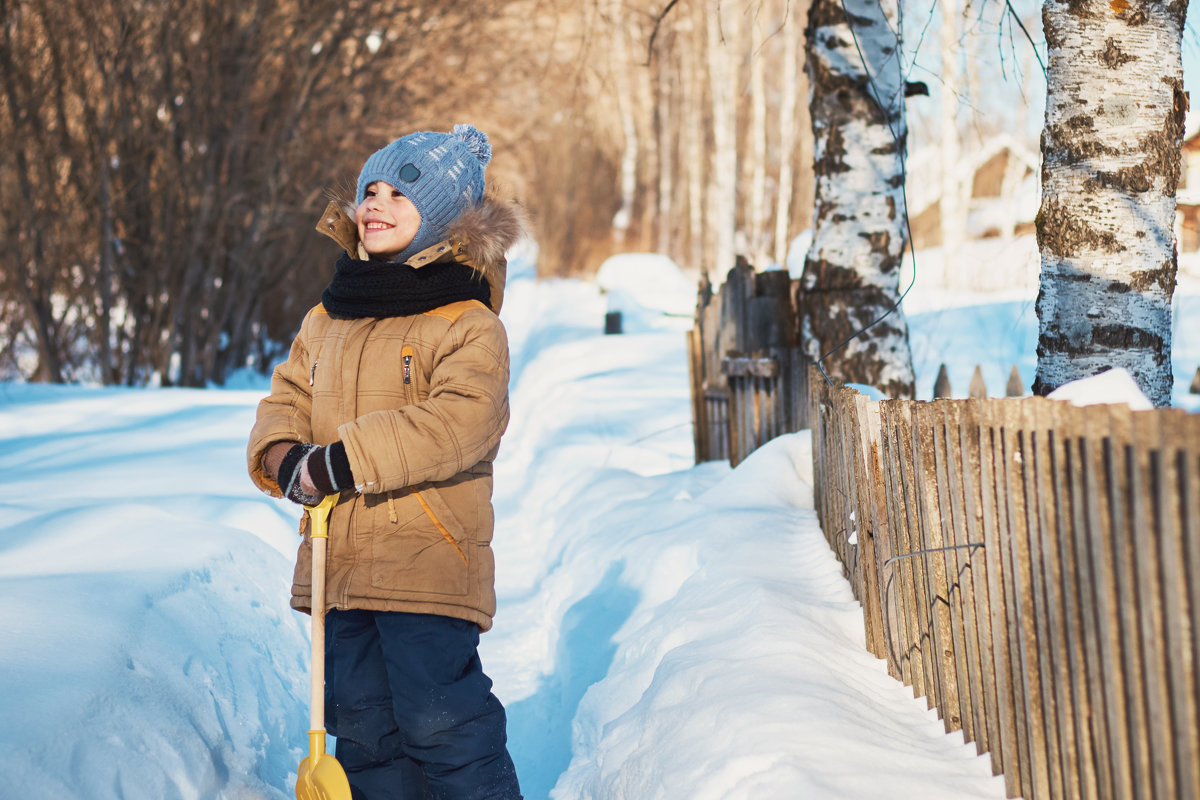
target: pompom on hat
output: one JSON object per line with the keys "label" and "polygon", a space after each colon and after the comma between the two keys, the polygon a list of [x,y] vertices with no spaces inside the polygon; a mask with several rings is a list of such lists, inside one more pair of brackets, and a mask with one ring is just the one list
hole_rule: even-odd
{"label": "pompom on hat", "polygon": [[357,180],[356,205],[362,203],[368,186],[375,181],[384,181],[398,190],[414,204],[421,216],[421,223],[413,241],[395,260],[402,261],[442,240],[448,225],[464,211],[479,204],[483,198],[485,168],[491,159],[492,151],[486,134],[468,124],[456,124],[450,133],[422,131],[409,134],[394,141],[374,153],[366,161]]}

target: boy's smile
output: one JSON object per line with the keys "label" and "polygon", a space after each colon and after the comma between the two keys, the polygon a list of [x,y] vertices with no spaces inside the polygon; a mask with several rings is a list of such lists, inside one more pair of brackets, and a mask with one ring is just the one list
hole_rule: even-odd
{"label": "boy's smile", "polygon": [[368,254],[376,258],[391,259],[411,244],[420,226],[421,218],[414,204],[397,189],[384,181],[374,181],[367,187],[362,203],[357,207],[355,216],[360,240]]}

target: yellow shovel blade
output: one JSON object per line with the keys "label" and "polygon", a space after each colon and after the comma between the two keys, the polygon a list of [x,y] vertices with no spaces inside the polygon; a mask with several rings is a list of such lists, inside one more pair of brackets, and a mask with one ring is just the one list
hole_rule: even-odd
{"label": "yellow shovel blade", "polygon": [[324,752],[324,741],[325,731],[310,732],[310,756],[305,758],[299,766],[296,788],[296,800],[352,800],[351,790],[344,770],[336,759]]}

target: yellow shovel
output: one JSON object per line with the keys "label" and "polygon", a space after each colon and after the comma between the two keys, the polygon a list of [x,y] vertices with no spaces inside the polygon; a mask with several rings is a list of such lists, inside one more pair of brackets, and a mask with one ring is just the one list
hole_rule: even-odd
{"label": "yellow shovel", "polygon": [[325,636],[325,573],[329,515],[337,499],[337,494],[326,496],[318,505],[306,507],[310,518],[312,551],[312,602],[311,711],[309,737],[310,754],[299,765],[296,789],[297,800],[352,800],[351,790],[344,770],[337,760],[325,752],[324,706]]}

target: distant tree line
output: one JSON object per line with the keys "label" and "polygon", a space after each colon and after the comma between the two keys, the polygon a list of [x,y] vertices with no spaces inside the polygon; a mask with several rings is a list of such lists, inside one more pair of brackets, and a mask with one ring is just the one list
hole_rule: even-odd
{"label": "distant tree line", "polygon": [[569,220],[570,232],[546,224],[546,241],[562,274],[580,266],[589,271],[614,251],[659,251],[720,283],[740,253],[760,270],[785,261],[792,238],[811,225],[813,139],[805,98],[809,91],[804,66],[805,6],[791,0],[662,0],[646,4],[615,0],[593,0],[584,4],[559,2],[582,9],[577,29],[560,28],[557,67],[573,77],[559,91],[568,92],[558,107],[576,110],[557,119],[563,149],[585,144],[584,155],[600,169],[572,172],[590,183],[547,212]]}
{"label": "distant tree line", "polygon": [[[814,229],[805,265],[800,341],[839,378],[911,393],[911,364],[903,315],[895,307],[907,234],[904,155],[908,145],[897,2],[863,0],[654,0],[254,0],[238,4],[191,0],[0,0],[0,208],[0,378],[204,386],[245,365],[267,370],[329,278],[332,250],[321,249],[311,229],[331,188],[351,186],[364,155],[404,132],[470,121],[489,133],[497,154],[488,176],[501,191],[524,198],[534,218],[541,275],[588,275],[615,251],[658,251],[718,283],[740,254],[758,268],[782,263],[797,232]],[[1043,263],[1037,393],[1114,364],[1125,365],[1160,406],[1170,401],[1170,307],[1177,262],[1172,228],[1184,110],[1179,44],[1186,4],[1088,2],[1044,4],[1049,84],[1038,234]],[[962,203],[944,201],[943,242],[951,251],[965,224]],[[942,62],[956,86],[955,16],[946,9]],[[945,89],[942,104],[944,152],[957,159],[958,147]],[[963,191],[943,179],[943,198]]]}

